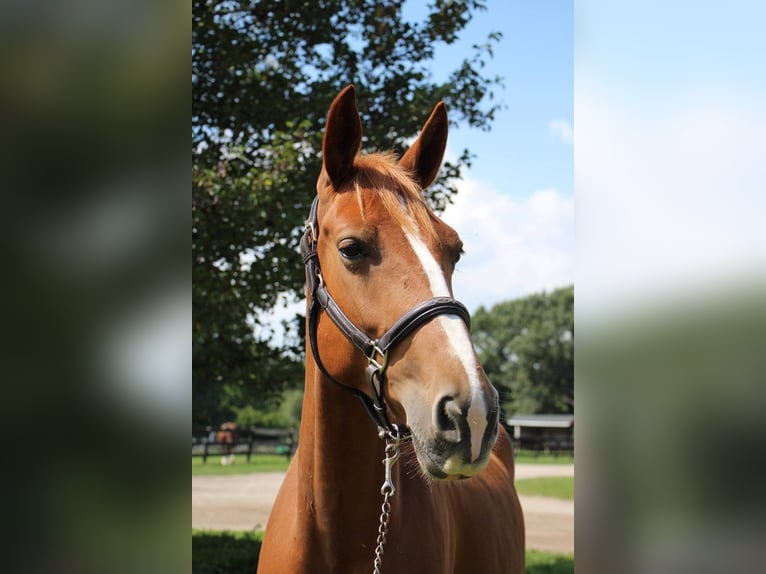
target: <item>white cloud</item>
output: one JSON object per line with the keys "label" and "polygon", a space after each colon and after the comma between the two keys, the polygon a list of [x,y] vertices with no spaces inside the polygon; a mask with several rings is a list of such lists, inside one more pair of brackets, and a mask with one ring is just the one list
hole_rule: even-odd
{"label": "white cloud", "polygon": [[610,315],[615,306],[632,305],[674,297],[686,298],[697,292],[729,282],[735,284],[766,269],[766,235],[762,221],[766,206],[763,184],[766,179],[766,167],[762,155],[766,116],[750,103],[720,94],[696,94],[650,107],[582,81],[578,89],[576,121],[583,129],[575,149],[576,193],[578,202],[577,275],[579,316]]}
{"label": "white cloud", "polygon": [[271,339],[272,346],[279,347],[297,343],[298,333],[293,329],[286,330],[282,322],[286,322],[293,327],[292,322],[297,314],[306,314],[306,300],[302,297],[296,300],[290,292],[279,293],[277,304],[271,309],[267,311],[262,311],[259,315],[260,324],[253,324],[256,337],[260,339]]}
{"label": "white cloud", "polygon": [[573,143],[574,135],[573,127],[568,120],[560,119],[556,119],[548,121],[548,128],[550,133],[563,143]]}
{"label": "white cloud", "polygon": [[463,240],[466,252],[458,265],[453,281],[455,296],[467,305],[472,312],[481,305],[489,307],[493,304],[535,292],[552,289],[572,283],[574,276],[574,200],[553,189],[539,190],[524,198],[517,199],[501,193],[485,183],[465,178],[459,184],[455,203],[447,208],[442,218],[457,230]]}

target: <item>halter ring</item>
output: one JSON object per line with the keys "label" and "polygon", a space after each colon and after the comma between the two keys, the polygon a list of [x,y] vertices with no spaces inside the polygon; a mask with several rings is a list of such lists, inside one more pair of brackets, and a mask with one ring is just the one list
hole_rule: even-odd
{"label": "halter ring", "polygon": [[[374,342],[371,347],[369,354],[367,355],[368,363],[376,368],[381,375],[386,370],[388,361],[388,350],[383,350],[378,347],[377,342]],[[377,360],[376,353],[381,359],[381,361]]]}

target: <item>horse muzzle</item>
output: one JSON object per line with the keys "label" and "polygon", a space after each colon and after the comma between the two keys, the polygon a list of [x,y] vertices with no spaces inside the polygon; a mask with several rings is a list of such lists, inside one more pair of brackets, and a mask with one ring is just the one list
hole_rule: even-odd
{"label": "horse muzzle", "polygon": [[463,403],[448,395],[441,397],[435,404],[431,423],[425,431],[419,424],[411,426],[414,448],[421,468],[432,478],[443,480],[458,480],[472,477],[485,468],[489,462],[490,454],[498,433],[498,410],[496,393],[489,402],[483,396],[479,397],[483,404],[478,405],[469,400]]}

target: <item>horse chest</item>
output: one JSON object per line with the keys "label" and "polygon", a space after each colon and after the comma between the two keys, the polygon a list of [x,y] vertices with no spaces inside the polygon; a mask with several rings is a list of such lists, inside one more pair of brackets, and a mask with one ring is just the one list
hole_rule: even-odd
{"label": "horse chest", "polygon": [[[382,497],[359,512],[356,504],[352,503],[333,513],[322,512],[324,502],[310,499],[288,473],[269,522],[259,565],[258,574],[283,573],[288,572],[292,574],[368,573],[372,570]],[[384,557],[382,572],[429,574],[454,573],[453,550],[455,546],[454,533],[444,515],[444,501],[434,499],[418,489],[414,492],[403,483],[393,500]]]}

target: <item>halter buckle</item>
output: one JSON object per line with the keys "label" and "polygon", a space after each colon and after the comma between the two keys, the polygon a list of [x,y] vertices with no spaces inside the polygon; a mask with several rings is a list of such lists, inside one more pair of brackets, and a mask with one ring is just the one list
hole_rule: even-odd
{"label": "halter buckle", "polygon": [[317,211],[318,207],[318,195],[312,202],[309,215],[305,222],[305,229],[309,234],[311,244],[315,245],[318,241],[319,236],[318,231]]}
{"label": "halter buckle", "polygon": [[312,244],[318,243],[318,236],[317,221],[306,222],[306,228],[310,233],[311,240]]}

